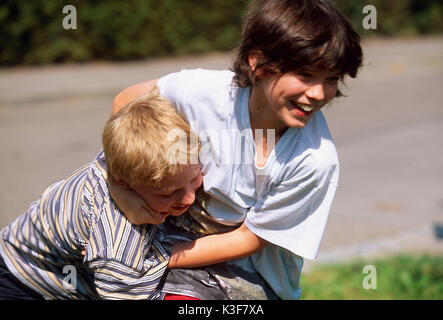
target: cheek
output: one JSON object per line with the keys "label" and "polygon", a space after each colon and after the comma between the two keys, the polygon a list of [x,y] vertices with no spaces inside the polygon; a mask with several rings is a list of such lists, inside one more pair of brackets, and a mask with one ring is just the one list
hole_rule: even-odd
{"label": "cheek", "polygon": [[203,181],[203,176],[200,174],[195,186],[195,189],[197,189],[202,185]]}
{"label": "cheek", "polygon": [[280,105],[286,101],[289,98],[297,97],[304,93],[307,87],[305,84],[295,77],[288,77],[286,78],[282,78],[278,81],[274,83],[275,87],[274,85],[272,92],[272,100]]}
{"label": "cheek", "polygon": [[145,201],[154,211],[163,212],[161,211],[166,211],[171,206],[171,202],[172,202],[169,198],[167,199],[162,198],[158,197],[150,197],[147,199],[145,199]]}
{"label": "cheek", "polygon": [[271,77],[262,80],[258,86],[258,89],[262,92],[264,97],[267,101],[265,102],[270,103],[278,97],[280,90],[279,82],[276,78],[275,80],[274,77],[270,76]]}
{"label": "cheek", "polygon": [[338,88],[338,84],[329,84],[331,85],[326,85],[325,90],[325,94],[327,102],[328,101],[332,100],[336,95]]}

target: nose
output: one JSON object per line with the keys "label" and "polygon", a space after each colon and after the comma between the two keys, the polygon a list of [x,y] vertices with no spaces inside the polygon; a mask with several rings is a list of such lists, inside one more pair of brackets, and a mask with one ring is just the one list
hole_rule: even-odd
{"label": "nose", "polygon": [[179,202],[181,206],[187,206],[193,204],[193,203],[195,200],[195,191],[191,190],[189,190],[184,193],[183,194],[180,198],[178,202]]}
{"label": "nose", "polygon": [[318,82],[310,85],[309,86],[305,92],[307,97],[318,101],[321,101],[325,99],[325,92],[324,83],[322,82]]}

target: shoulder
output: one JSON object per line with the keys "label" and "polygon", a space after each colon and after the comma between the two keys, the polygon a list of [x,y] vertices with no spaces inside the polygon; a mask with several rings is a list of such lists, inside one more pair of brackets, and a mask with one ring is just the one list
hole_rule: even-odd
{"label": "shoulder", "polygon": [[97,155],[94,160],[90,163],[89,168],[89,178],[92,183],[100,185],[102,191],[107,193],[107,187],[106,183],[107,177],[107,173],[105,155],[103,150],[101,150]]}
{"label": "shoulder", "polygon": [[107,183],[107,175],[105,157],[103,150],[101,150],[92,162],[89,164],[87,176],[84,186],[84,197],[85,202],[83,207],[89,211],[89,215],[92,220],[98,219],[101,213],[104,206],[109,205],[111,199],[108,188]]}
{"label": "shoulder", "polygon": [[334,184],[338,184],[339,161],[336,147],[330,132],[325,118],[321,111],[318,111],[312,120],[306,128],[307,129],[304,133],[305,139],[309,140],[311,144],[309,150],[311,166],[315,172],[318,180],[327,180],[324,182],[333,182]]}
{"label": "shoulder", "polygon": [[329,130],[326,120],[322,112],[319,111],[308,125],[304,133],[307,138],[313,144],[311,152],[314,157],[319,164],[327,165],[332,165],[338,163],[338,159],[336,147],[332,137]]}
{"label": "shoulder", "polygon": [[283,171],[282,180],[302,179],[319,184],[325,182],[332,182],[338,185],[339,161],[336,147],[328,128],[325,118],[321,112],[317,112],[305,128],[301,129],[299,133],[295,129],[293,135],[299,135],[293,139],[288,139],[295,145],[291,146],[287,146],[288,151],[288,160]]}

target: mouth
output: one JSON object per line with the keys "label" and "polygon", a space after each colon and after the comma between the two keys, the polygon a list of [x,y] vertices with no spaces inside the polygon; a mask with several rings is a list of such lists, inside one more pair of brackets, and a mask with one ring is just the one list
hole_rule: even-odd
{"label": "mouth", "polygon": [[310,116],[312,114],[316,107],[311,105],[300,103],[290,100],[290,105],[291,107],[299,116],[306,117]]}
{"label": "mouth", "polygon": [[180,214],[184,212],[189,209],[190,205],[187,205],[183,206],[176,206],[171,208],[176,212],[170,214],[174,215],[179,214]]}

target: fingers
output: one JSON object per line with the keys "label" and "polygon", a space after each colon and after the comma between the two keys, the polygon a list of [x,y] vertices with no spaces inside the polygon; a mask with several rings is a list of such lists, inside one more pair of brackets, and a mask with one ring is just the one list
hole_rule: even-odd
{"label": "fingers", "polygon": [[145,202],[144,201],[142,206],[149,220],[152,220],[149,223],[156,225],[160,224],[164,222],[166,218],[169,214],[165,213],[161,213],[154,210]]}
{"label": "fingers", "polygon": [[156,225],[164,223],[164,222],[166,218],[169,214],[165,213],[164,214],[162,213],[156,212],[152,210],[145,210],[148,216],[153,220],[152,224]]}
{"label": "fingers", "polygon": [[156,225],[162,224],[169,215],[170,214],[157,212],[151,209],[144,206],[142,206],[130,214],[124,213],[126,217],[132,224],[137,225],[149,224]]}

